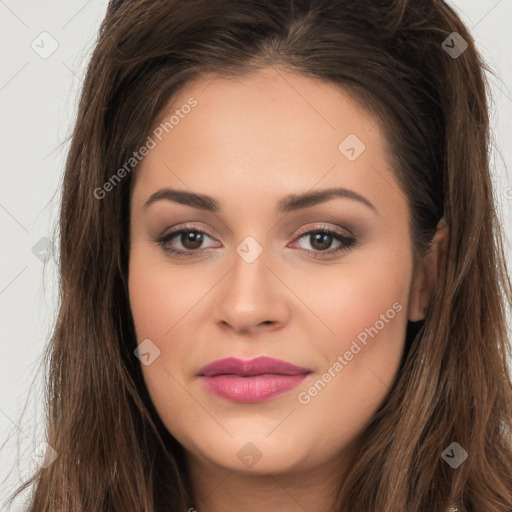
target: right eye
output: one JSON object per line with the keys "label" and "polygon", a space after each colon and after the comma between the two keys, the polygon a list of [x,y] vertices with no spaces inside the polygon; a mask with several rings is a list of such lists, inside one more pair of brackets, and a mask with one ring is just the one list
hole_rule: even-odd
{"label": "right eye", "polygon": [[[163,249],[167,253],[176,256],[191,256],[199,250],[206,238],[212,239],[212,237],[202,230],[189,228],[182,228],[169,232],[159,237],[155,240]],[[176,248],[172,246],[177,243],[181,244],[182,248]],[[174,238],[178,241],[173,242]]]}

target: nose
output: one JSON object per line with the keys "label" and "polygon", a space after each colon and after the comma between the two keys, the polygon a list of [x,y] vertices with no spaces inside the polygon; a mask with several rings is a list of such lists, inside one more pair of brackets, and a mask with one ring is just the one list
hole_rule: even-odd
{"label": "nose", "polygon": [[289,304],[287,298],[289,291],[273,270],[268,266],[265,250],[257,259],[250,263],[235,253],[233,267],[218,286],[213,312],[215,323],[225,330],[229,329],[238,333],[251,334],[276,330],[282,328],[287,322],[290,316]]}

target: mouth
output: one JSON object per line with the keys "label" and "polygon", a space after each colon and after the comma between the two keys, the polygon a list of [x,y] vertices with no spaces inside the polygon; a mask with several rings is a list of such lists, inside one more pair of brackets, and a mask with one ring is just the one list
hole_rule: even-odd
{"label": "mouth", "polygon": [[244,360],[232,357],[218,360],[207,365],[200,370],[198,374],[207,390],[216,395],[231,401],[241,403],[259,403],[286,392],[298,386],[312,371],[306,368],[300,367],[281,360],[261,356],[250,360]]}

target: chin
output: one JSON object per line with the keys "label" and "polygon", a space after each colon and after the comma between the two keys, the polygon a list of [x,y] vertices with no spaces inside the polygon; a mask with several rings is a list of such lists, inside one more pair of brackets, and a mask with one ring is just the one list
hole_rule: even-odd
{"label": "chin", "polygon": [[185,445],[185,449],[194,453],[196,457],[207,460],[216,465],[231,471],[255,475],[259,474],[263,475],[292,472],[298,470],[305,470],[308,464],[314,465],[313,457],[314,449],[309,454],[297,451],[297,447],[303,444],[304,437],[294,430],[293,435],[284,435],[268,439],[268,429],[265,434],[245,436],[241,435],[231,438],[223,432],[220,437],[212,438],[211,432],[203,437],[200,442],[191,447]]}

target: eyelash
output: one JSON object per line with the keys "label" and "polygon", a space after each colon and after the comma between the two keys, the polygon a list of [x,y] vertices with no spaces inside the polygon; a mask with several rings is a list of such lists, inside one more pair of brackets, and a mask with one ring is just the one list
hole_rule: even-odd
{"label": "eyelash", "polygon": [[[338,232],[329,228],[323,227],[319,227],[301,233],[295,240],[314,234],[322,234],[331,235],[342,244],[338,249],[322,251],[312,251],[305,249],[301,249],[311,253],[310,257],[317,258],[328,257],[351,249],[357,245],[357,239],[344,236]],[[167,245],[170,241],[183,233],[199,233],[213,239],[208,233],[202,230],[186,226],[177,230],[165,234],[153,240],[160,245],[164,251],[172,256],[181,257],[194,257],[201,249],[190,251],[184,251],[171,248]]]}
{"label": "eyelash", "polygon": [[[314,258],[322,258],[331,256],[351,249],[357,245],[357,241],[355,238],[347,237],[330,228],[323,227],[319,227],[299,234],[296,240],[299,240],[304,237],[319,233],[331,236],[342,244],[338,249],[322,251],[311,251],[307,249],[301,249],[312,254],[309,255]],[[213,239],[213,237],[203,230],[185,226],[185,227],[167,233],[153,240],[159,244],[166,253],[179,258],[194,257],[201,249],[190,251],[183,251],[170,248],[167,244],[172,240],[183,233],[199,233]]]}

